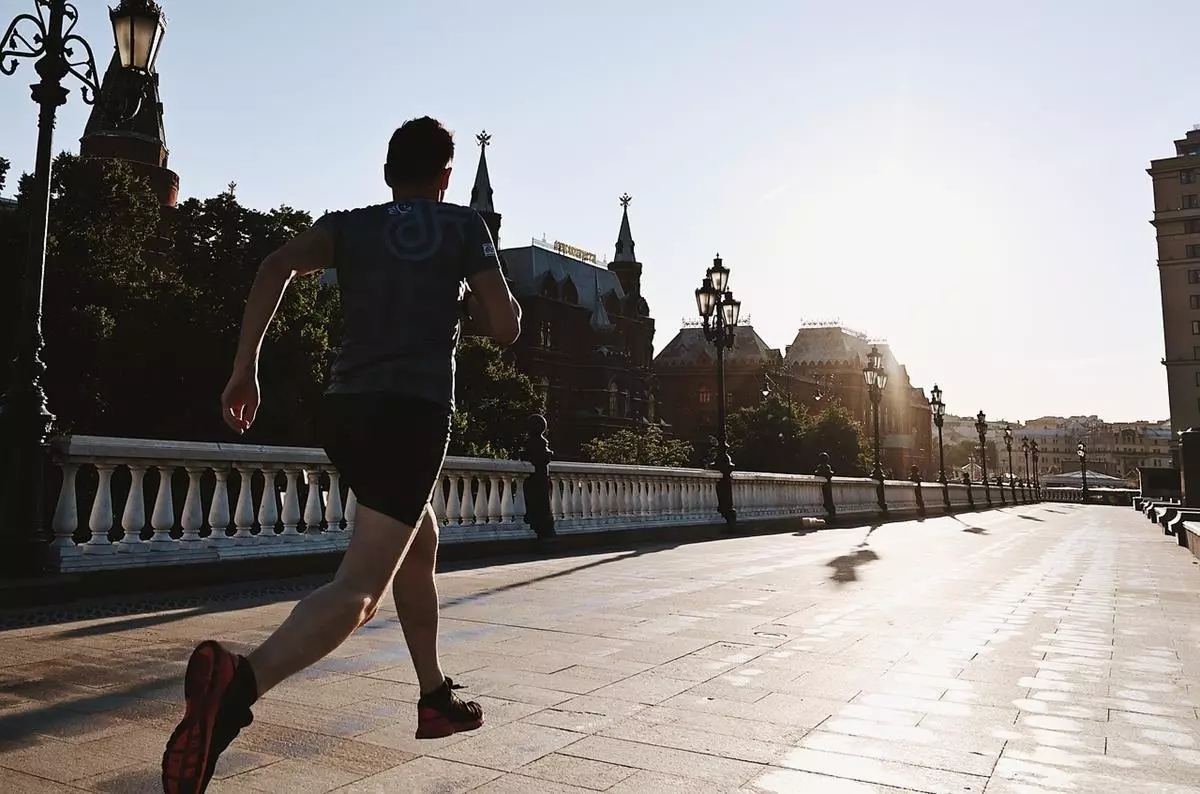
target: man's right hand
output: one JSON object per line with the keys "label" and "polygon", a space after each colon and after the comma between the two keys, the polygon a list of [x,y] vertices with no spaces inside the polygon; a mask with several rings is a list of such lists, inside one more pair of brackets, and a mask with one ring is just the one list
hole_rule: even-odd
{"label": "man's right hand", "polygon": [[257,378],[257,369],[251,370],[235,370],[230,379],[222,395],[222,415],[226,424],[240,435],[247,431],[254,421],[260,402],[260,390]]}

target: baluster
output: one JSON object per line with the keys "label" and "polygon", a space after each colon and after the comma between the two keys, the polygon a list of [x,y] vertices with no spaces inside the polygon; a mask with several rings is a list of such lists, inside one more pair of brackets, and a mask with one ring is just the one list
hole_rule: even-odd
{"label": "baluster", "polygon": [[281,518],[283,525],[283,530],[281,537],[293,541],[301,537],[297,528],[301,515],[298,493],[298,482],[299,470],[285,467],[284,472],[286,479],[286,487],[281,514]]}
{"label": "baluster", "polygon": [[459,491],[460,477],[455,474],[448,477],[448,485],[449,489],[446,510],[446,524],[453,526],[457,526],[461,524],[461,504]]}
{"label": "baluster", "polygon": [[492,524],[501,522],[501,495],[500,476],[493,474],[489,476],[490,484],[490,489],[487,502],[487,523]]}
{"label": "baluster", "polygon": [[335,470],[329,470],[327,474],[330,481],[329,493],[325,509],[326,532],[342,532],[343,509],[340,491],[340,474]]}
{"label": "baluster", "polygon": [[349,490],[347,500],[345,511],[346,527],[345,531],[349,534],[352,534],[356,525],[356,518],[358,501],[356,495],[353,490]]}
{"label": "baluster", "polygon": [[514,502],[512,519],[513,523],[519,524],[523,523],[526,513],[526,503],[523,484],[526,477],[524,474],[517,474],[514,478],[513,484]]}
{"label": "baluster", "polygon": [[514,477],[510,474],[506,474],[501,481],[500,508],[500,522],[505,525],[513,523],[513,483]]}
{"label": "baluster", "polygon": [[589,480],[590,491],[589,495],[588,516],[590,520],[599,521],[603,519],[603,505],[602,503],[604,483],[602,478],[597,476],[592,476]]}
{"label": "baluster", "polygon": [[169,534],[174,527],[175,520],[171,487],[172,478],[176,467],[168,465],[160,465],[155,467],[158,473],[158,489],[151,519],[151,523],[154,533],[149,542],[151,550],[163,551],[174,550],[175,543]]}
{"label": "baluster", "polygon": [[303,518],[305,525],[305,534],[318,536],[321,532],[321,522],[323,514],[320,489],[320,471],[311,469],[304,472],[307,485],[307,496],[303,513]]}
{"label": "baluster", "polygon": [[51,546],[55,548],[74,548],[73,536],[78,526],[78,514],[76,484],[76,478],[79,466],[77,463],[67,462],[62,464],[62,471],[63,477],[52,525],[54,536]]}
{"label": "baluster", "polygon": [[601,515],[604,523],[609,523],[613,521],[614,517],[614,499],[616,480],[610,476],[605,476],[602,481],[603,483],[601,495]]}
{"label": "baluster", "polygon": [[475,482],[473,475],[467,474],[462,479],[463,490],[462,494],[460,510],[460,524],[464,526],[469,526],[475,524],[474,495],[478,487]]}
{"label": "baluster", "polygon": [[487,491],[488,481],[483,475],[479,475],[476,479],[476,483],[475,498],[473,506],[474,520],[474,524],[484,524],[488,523],[488,515],[489,501]]}
{"label": "baluster", "polygon": [[252,488],[254,469],[244,466],[238,466],[237,470],[240,476],[240,484],[234,519],[236,530],[234,538],[235,543],[243,544],[251,541],[254,519]]}
{"label": "baluster", "polygon": [[559,489],[559,478],[552,474],[548,477],[550,489],[550,509],[553,517],[557,521],[562,519],[561,499]]}
{"label": "baluster", "polygon": [[124,552],[146,551],[147,546],[141,541],[141,533],[145,526],[144,477],[147,467],[140,464],[127,464],[130,475],[130,487],[127,496],[122,518],[122,526],[125,534],[118,544],[118,550]]}
{"label": "baluster", "polygon": [[646,482],[642,476],[636,476],[634,481],[636,502],[635,513],[638,517],[644,517],[648,512],[648,502],[646,490]]}
{"label": "baluster", "polygon": [[279,516],[277,481],[278,471],[273,469],[263,469],[264,480],[258,514],[259,531],[258,535],[259,539],[275,538]]}
{"label": "baluster", "polygon": [[91,539],[84,544],[84,551],[88,553],[110,553],[116,551],[107,536],[113,525],[113,515],[111,495],[111,477],[116,465],[105,461],[94,463],[98,473],[98,482],[89,519],[89,527],[91,531]]}
{"label": "baluster", "polygon": [[446,521],[447,506],[446,505],[446,476],[440,473],[432,493],[431,502],[435,518],[438,524],[445,525]]}
{"label": "baluster", "polygon": [[182,512],[180,524],[183,531],[180,540],[187,545],[201,540],[199,532],[203,524],[203,514],[201,501],[200,482],[202,474],[206,469],[191,466],[184,466],[188,476],[188,487]]}
{"label": "baluster", "polygon": [[230,514],[228,488],[228,479],[230,470],[221,466],[213,467],[214,481],[214,489],[208,516],[208,522],[210,530],[208,540],[210,544],[221,544],[230,541],[227,531],[230,523]]}

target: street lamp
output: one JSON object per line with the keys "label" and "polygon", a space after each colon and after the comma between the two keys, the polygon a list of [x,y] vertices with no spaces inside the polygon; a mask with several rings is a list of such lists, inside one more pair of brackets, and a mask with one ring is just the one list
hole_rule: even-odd
{"label": "street lamp", "polygon": [[730,456],[726,428],[726,393],[724,367],[724,351],[732,347],[735,339],[735,329],[739,320],[741,304],[728,289],[729,270],[718,255],[708,270],[700,288],[695,290],[696,301],[706,339],[713,344],[717,352],[718,410],[718,446],[715,465],[722,475],[717,487],[718,510],[731,528],[736,523],[736,512],[733,505],[732,492],[732,479],[733,463]]}
{"label": "street lamp", "polygon": [[46,246],[50,204],[53,133],[58,107],[66,103],[70,92],[61,83],[70,74],[82,83],[81,92],[84,103],[93,104],[100,89],[94,59],[89,43],[74,32],[79,16],[76,8],[64,0],[34,0],[36,15],[26,13],[15,16],[0,42],[0,73],[14,75],[20,58],[33,58],[39,81],[31,86],[32,100],[39,105],[37,142],[33,186],[29,201],[29,229],[15,357],[7,392],[0,399],[0,489],[0,521],[10,550],[9,563],[16,568],[33,567],[44,544],[42,500],[46,445],[55,419],[49,408],[41,379],[45,366],[41,358],[44,342],[41,327]]}
{"label": "street lamp", "polygon": [[150,73],[153,69],[165,30],[165,20],[160,6],[152,0],[121,0],[116,8],[111,10],[110,14],[116,47],[123,68]]}
{"label": "street lamp", "polygon": [[882,355],[874,344],[867,357],[867,364],[864,368],[863,373],[872,407],[874,428],[874,465],[871,477],[877,481],[877,496],[881,512],[887,513],[884,483],[884,474],[881,463],[880,425],[879,407],[888,378],[887,374],[882,365]]}
{"label": "street lamp", "polygon": [[985,490],[985,496],[988,506],[992,507],[992,502],[990,494],[990,488],[987,476],[986,459],[986,443],[987,425],[985,413],[981,410],[977,415],[977,420],[975,426],[980,441],[981,451],[981,480]]}
{"label": "street lamp", "polygon": [[1040,501],[1040,486],[1039,463],[1039,448],[1036,440],[1031,442],[1030,447],[1030,451],[1032,463],[1032,470],[1033,482],[1035,493]]}
{"label": "street lamp", "polygon": [[1082,502],[1087,505],[1088,499],[1087,466],[1087,447],[1086,443],[1080,442],[1077,448],[1077,455],[1080,461],[1082,484]]}
{"label": "street lamp", "polygon": [[1013,456],[1012,458],[1014,435],[1011,427],[1006,426],[1004,433],[1004,440],[1007,452],[1009,471],[1010,486],[1014,504],[1017,503],[1015,476],[1013,469]]}
{"label": "street lamp", "polygon": [[948,482],[945,471],[943,441],[943,429],[946,407],[943,400],[943,392],[936,383],[931,392],[932,397],[930,404],[933,414],[933,419],[938,431],[939,463],[939,475],[938,482],[945,486]]}
{"label": "street lamp", "polygon": [[1024,458],[1024,479],[1027,486],[1030,485],[1030,471],[1029,464],[1030,446],[1027,438],[1023,438],[1021,444],[1021,448]]}

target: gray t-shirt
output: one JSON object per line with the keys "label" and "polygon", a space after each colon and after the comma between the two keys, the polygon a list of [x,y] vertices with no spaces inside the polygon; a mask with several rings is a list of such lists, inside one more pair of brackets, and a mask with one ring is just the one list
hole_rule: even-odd
{"label": "gray t-shirt", "polygon": [[501,265],[490,232],[479,213],[467,207],[425,200],[409,200],[326,214],[316,222],[334,237],[334,257],[344,316],[342,341],[330,373],[327,393],[389,392],[425,399],[454,409],[455,351],[460,331],[459,301],[463,298],[466,278]]}

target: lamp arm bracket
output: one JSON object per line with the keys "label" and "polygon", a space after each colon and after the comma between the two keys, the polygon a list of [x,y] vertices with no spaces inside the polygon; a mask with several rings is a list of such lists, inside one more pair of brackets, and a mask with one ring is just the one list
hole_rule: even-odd
{"label": "lamp arm bracket", "polygon": [[[18,65],[18,58],[35,58],[44,54],[46,31],[44,19],[28,14],[21,14],[13,19],[0,42],[0,71],[7,75],[13,75]],[[30,22],[36,29],[36,33],[32,33],[27,37],[19,28],[22,22]]]}

